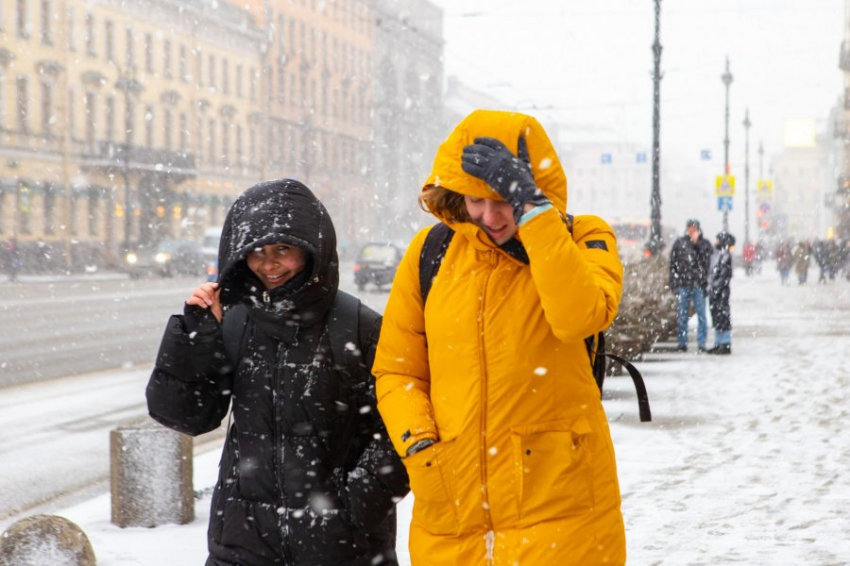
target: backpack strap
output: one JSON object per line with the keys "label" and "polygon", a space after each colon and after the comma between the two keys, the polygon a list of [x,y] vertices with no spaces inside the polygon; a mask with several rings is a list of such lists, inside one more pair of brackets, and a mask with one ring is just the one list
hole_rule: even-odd
{"label": "backpack strap", "polygon": [[420,288],[423,304],[425,303],[434,279],[439,269],[448,247],[454,235],[454,231],[446,224],[441,222],[433,226],[426,236],[420,255],[419,270],[419,274]]}
{"label": "backpack strap", "polygon": [[226,357],[231,366],[235,369],[239,361],[239,353],[247,327],[248,315],[248,309],[246,305],[238,304],[231,307],[225,311],[222,322],[222,329],[224,346]]}

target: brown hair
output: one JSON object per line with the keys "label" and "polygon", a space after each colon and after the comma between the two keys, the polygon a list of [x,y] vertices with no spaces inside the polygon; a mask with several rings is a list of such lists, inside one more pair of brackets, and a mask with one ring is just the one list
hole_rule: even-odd
{"label": "brown hair", "polygon": [[470,217],[467,211],[464,198],[462,194],[437,186],[431,185],[424,188],[419,198],[419,202],[420,208],[437,216],[444,220],[451,222],[466,222],[470,221]]}

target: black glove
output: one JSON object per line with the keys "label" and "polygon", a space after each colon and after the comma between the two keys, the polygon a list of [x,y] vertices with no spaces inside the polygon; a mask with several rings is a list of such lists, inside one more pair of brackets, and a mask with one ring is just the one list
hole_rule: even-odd
{"label": "black glove", "polygon": [[548,204],[549,200],[536,186],[531,170],[527,148],[524,136],[520,135],[518,141],[518,157],[514,156],[502,142],[494,138],[484,137],[475,138],[475,143],[464,148],[461,167],[466,173],[483,180],[507,202],[513,206],[515,220],[517,224],[524,213],[524,204],[530,204],[537,206]]}

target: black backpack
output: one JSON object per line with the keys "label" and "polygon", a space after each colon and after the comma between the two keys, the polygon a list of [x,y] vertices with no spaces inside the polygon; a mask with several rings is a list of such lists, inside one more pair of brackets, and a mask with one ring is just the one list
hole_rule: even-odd
{"label": "black backpack", "polygon": [[[370,368],[366,366],[364,346],[368,341],[368,335],[375,323],[381,316],[370,308],[361,309],[361,300],[343,291],[338,290],[328,314],[328,331],[334,368],[342,375],[340,395],[340,399],[347,399],[352,391],[354,395],[362,395],[369,384],[360,377],[368,374]],[[222,329],[225,352],[229,363],[235,368],[239,360],[239,352],[247,326],[248,316],[248,308],[244,305],[240,304],[229,308],[226,312],[222,322]]]}
{"label": "black backpack", "polygon": [[[596,335],[587,337],[585,341],[593,374],[601,395],[606,371],[606,357],[611,359],[620,364],[627,370],[633,381],[637,393],[639,408],[640,422],[651,422],[651,414],[647,391],[641,374],[632,363],[617,355],[605,352],[605,341],[603,331]],[[454,231],[446,223],[439,223],[432,227],[426,236],[420,255],[419,271],[420,289],[424,306],[433,281],[439,269],[448,247],[454,235]],[[573,226],[573,217],[568,214],[566,223],[571,234]]]}

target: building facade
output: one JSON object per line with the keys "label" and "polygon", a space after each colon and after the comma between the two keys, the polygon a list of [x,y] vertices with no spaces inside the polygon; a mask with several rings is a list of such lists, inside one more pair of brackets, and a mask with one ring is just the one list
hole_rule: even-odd
{"label": "building facade", "polygon": [[0,240],[15,238],[29,269],[79,269],[86,265],[115,265],[124,249],[172,238],[199,239],[205,227],[220,224],[231,202],[246,187],[262,179],[293,177],[310,186],[327,205],[335,221],[343,254],[395,224],[394,193],[403,187],[407,198],[413,180],[420,184],[427,166],[415,152],[437,147],[427,136],[433,109],[441,107],[441,13],[427,1],[409,2],[426,16],[428,34],[404,25],[405,3],[358,0],[250,0],[246,2],[206,0],[17,0],[0,4]]}

